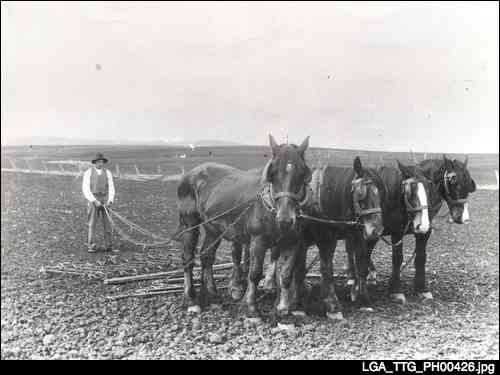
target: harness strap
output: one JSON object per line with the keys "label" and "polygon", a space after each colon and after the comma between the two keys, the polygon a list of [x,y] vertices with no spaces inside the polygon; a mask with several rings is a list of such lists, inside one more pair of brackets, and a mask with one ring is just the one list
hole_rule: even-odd
{"label": "harness strap", "polygon": [[410,205],[407,206],[407,211],[410,212],[418,212],[422,211],[429,208],[428,207],[427,205],[422,205],[415,207],[413,207]]}
{"label": "harness strap", "polygon": [[298,200],[302,198],[303,194],[301,194],[297,193],[297,194],[289,192],[278,192],[280,193],[273,194],[274,201],[284,197],[289,197],[295,200]]}
{"label": "harness strap", "polygon": [[326,224],[339,225],[363,225],[358,221],[346,221],[332,220],[319,218],[314,216],[311,216],[301,213],[297,216],[300,218],[306,219],[307,220],[314,221]]}
{"label": "harness strap", "polygon": [[380,208],[372,208],[370,209],[360,210],[360,213],[359,211],[358,216],[366,216],[371,214],[382,213],[382,209]]}

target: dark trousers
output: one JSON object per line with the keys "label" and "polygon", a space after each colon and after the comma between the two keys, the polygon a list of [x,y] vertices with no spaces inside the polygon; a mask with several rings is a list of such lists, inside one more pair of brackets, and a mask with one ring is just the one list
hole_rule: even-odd
{"label": "dark trousers", "polygon": [[88,208],[88,223],[89,227],[88,236],[88,244],[89,248],[95,248],[96,246],[95,238],[97,221],[102,220],[103,225],[104,237],[105,249],[110,249],[112,245],[112,239],[111,241],[112,233],[111,224],[107,215],[103,207],[96,207],[93,203],[89,203]]}

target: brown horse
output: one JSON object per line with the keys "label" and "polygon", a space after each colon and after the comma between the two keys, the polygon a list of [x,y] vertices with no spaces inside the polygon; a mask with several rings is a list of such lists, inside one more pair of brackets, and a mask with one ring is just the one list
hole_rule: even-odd
{"label": "brown horse", "polygon": [[[368,250],[369,244],[377,240],[383,231],[380,202],[384,199],[385,187],[375,170],[363,167],[360,158],[356,157],[353,163],[353,168],[343,168],[328,165],[314,171],[310,187],[312,191],[312,198],[303,209],[310,217],[305,219],[302,227],[303,235],[303,249],[299,254],[299,259],[297,263],[296,298],[298,307],[302,304],[305,296],[304,281],[306,268],[305,259],[307,248],[312,245],[317,245],[319,250],[321,279],[321,293],[329,319],[342,319],[342,310],[335,291],[333,275],[333,258],[337,241],[342,239],[349,240],[356,245],[357,275],[357,282],[352,285],[352,297],[358,300],[363,307],[370,305],[366,285],[366,279],[368,272]],[[266,277],[265,287],[271,289],[273,285],[275,268],[275,262],[273,258]],[[311,220],[311,216],[325,221],[321,222]],[[278,255],[273,252],[273,256]]]}
{"label": "brown horse", "polygon": [[[393,245],[392,254],[393,271],[390,286],[391,297],[397,302],[405,304],[406,300],[400,281],[400,269],[403,261],[402,242],[403,236],[409,233],[413,233],[416,239],[415,258],[415,272],[414,289],[417,294],[425,300],[432,299],[433,296],[427,285],[425,271],[427,257],[426,246],[432,231],[430,224],[441,208],[443,201],[447,203],[450,214],[450,222],[461,224],[466,224],[470,219],[467,202],[469,194],[475,191],[476,185],[467,168],[468,157],[463,162],[452,160],[443,155],[443,159],[431,159],[425,160],[413,167],[405,166],[398,162],[399,171],[391,167],[383,167],[379,169],[379,174],[390,191],[389,200],[383,203],[384,224],[385,234],[390,234]],[[370,273],[375,274],[375,267],[370,260]],[[422,196],[427,201],[422,204]],[[351,269],[354,267],[350,258]],[[419,189],[422,193],[418,194]]]}
{"label": "brown horse", "polygon": [[281,266],[278,271],[280,282],[280,292],[277,302],[277,311],[280,316],[288,314],[290,307],[290,289],[291,279],[297,253],[300,248],[300,233],[297,229],[297,213],[301,204],[306,198],[306,185],[310,180],[311,172],[305,162],[305,152],[308,147],[309,137],[304,140],[300,146],[284,144],[279,146],[271,135],[270,144],[272,151],[272,158],[261,171],[242,171],[229,166],[213,163],[206,163],[196,167],[183,177],[178,188],[179,208],[179,232],[207,221],[203,225],[205,237],[200,250],[201,266],[201,286],[199,300],[194,290],[192,280],[192,270],[194,262],[194,253],[199,237],[199,227],[182,233],[184,270],[184,298],[189,311],[197,312],[217,296],[212,270],[216,250],[223,238],[233,243],[233,257],[235,268],[233,275],[232,284],[237,290],[241,277],[237,277],[241,260],[241,248],[253,241],[253,245],[250,250],[250,266],[243,306],[248,316],[255,317],[259,315],[256,306],[256,287],[262,276],[263,259],[267,249],[276,246],[279,250]]}
{"label": "brown horse", "polygon": [[[390,235],[392,242],[392,258],[393,268],[390,286],[391,297],[398,302],[405,303],[405,297],[402,292],[400,280],[400,270],[403,259],[402,254],[403,237],[408,234],[415,234],[417,253],[425,252],[425,244],[431,231],[431,220],[439,210],[438,204],[439,200],[435,187],[429,179],[420,168],[412,166],[406,166],[397,161],[398,168],[385,166],[378,169],[377,173],[386,188],[385,198],[381,203],[383,217],[384,235]],[[354,264],[353,254],[355,250],[354,246],[350,241],[346,241],[346,250],[348,254],[349,266],[349,275],[354,273]],[[370,259],[369,267],[373,283],[376,277],[375,269]],[[377,241],[369,243],[368,253],[369,259]],[[416,289],[422,272],[419,267],[415,276]]]}

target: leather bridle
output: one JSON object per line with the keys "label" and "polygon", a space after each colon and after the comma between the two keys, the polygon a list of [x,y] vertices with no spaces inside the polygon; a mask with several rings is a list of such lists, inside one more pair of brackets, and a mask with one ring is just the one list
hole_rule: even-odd
{"label": "leather bridle", "polygon": [[411,184],[420,182],[414,177],[413,177],[403,180],[402,185],[404,201],[406,209],[408,213],[413,213],[423,211],[423,210],[428,208],[428,205],[424,205],[414,206],[411,203],[408,198],[407,191],[411,191]]}
{"label": "leather bridle", "polygon": [[299,193],[295,193],[284,191],[274,194],[272,184],[273,183],[269,182],[265,184],[261,193],[261,197],[265,207],[270,211],[273,212],[277,211],[276,206],[277,202],[282,198],[286,197],[290,198],[294,201],[298,208],[301,208],[306,205],[310,198],[311,190],[308,186],[307,183],[302,186]]}
{"label": "leather bridle", "polygon": [[445,192],[445,194],[444,198],[447,203],[451,205],[462,205],[466,204],[468,200],[466,199],[453,199],[451,196],[449,185],[449,181],[450,181],[454,178],[456,178],[456,173],[454,172],[449,172],[445,171],[443,175],[443,184]]}
{"label": "leather bridle", "polygon": [[[376,207],[368,209],[362,209],[358,202],[366,197],[367,192],[364,193],[362,198],[358,200],[353,199],[353,203],[354,213],[357,220],[363,217],[373,214],[382,213],[382,209],[380,207]],[[352,187],[351,192],[354,192],[360,185],[364,185],[366,189],[370,185],[374,184],[373,180],[365,178],[359,178],[351,181]]]}

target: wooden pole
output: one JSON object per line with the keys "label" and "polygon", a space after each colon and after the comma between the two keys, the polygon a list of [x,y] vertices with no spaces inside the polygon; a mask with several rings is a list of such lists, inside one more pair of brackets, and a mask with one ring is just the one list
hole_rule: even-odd
{"label": "wooden pole", "polygon": [[[171,294],[180,293],[184,290],[182,286],[173,286],[169,289],[161,290],[155,291],[157,290],[149,290],[141,292],[109,296],[106,297],[110,300],[114,300],[132,297],[144,297],[160,295],[164,295]],[[218,289],[227,289],[227,286],[219,286]],[[193,286],[199,286],[201,283],[193,283]]]}
{"label": "wooden pole", "polygon": [[140,175],[140,172],[137,166],[137,165],[134,164],[135,172],[136,170],[136,175]]}
{"label": "wooden pole", "polygon": [[157,169],[158,174],[162,174],[161,167],[161,165],[159,165],[158,164]]}
{"label": "wooden pole", "polygon": [[[106,279],[104,280],[104,284],[108,285],[139,281],[146,280],[152,280],[183,275],[183,269],[179,269],[177,270],[139,275],[121,277]],[[219,264],[213,266],[213,270],[221,270],[228,269],[232,268],[233,264],[232,262],[230,263]],[[194,272],[198,272],[202,269],[199,267],[194,268]]]}

